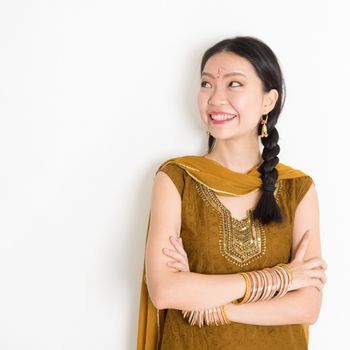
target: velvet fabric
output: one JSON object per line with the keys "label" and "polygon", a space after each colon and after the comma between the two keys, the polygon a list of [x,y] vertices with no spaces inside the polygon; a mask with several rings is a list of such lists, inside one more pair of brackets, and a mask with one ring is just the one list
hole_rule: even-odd
{"label": "velvet fabric", "polygon": [[[198,191],[198,183],[205,186],[219,195],[241,195],[259,190],[262,184],[258,170],[259,163],[245,174],[234,172],[215,161],[201,156],[190,155],[168,159],[159,166],[156,172],[163,171],[171,178],[182,199],[182,218],[180,235],[187,255],[191,272],[207,274],[231,274],[272,267],[279,263],[290,263],[291,259],[293,225],[295,209],[313,182],[311,176],[299,170],[279,162],[276,167],[278,171],[277,189],[274,193],[284,219],[282,223],[273,222],[263,226],[266,245],[265,253],[244,267],[239,267],[224,257],[219,248],[220,228],[223,217],[205,202]],[[166,350],[195,349],[276,350],[299,350],[308,349],[309,326],[300,324],[265,326],[233,322],[227,325],[198,327],[189,325],[187,320],[182,317],[181,310],[173,309],[158,309],[153,305],[148,293],[144,262],[141,286],[138,325],[137,350]],[[150,211],[146,236],[146,242],[148,236],[151,216]]]}

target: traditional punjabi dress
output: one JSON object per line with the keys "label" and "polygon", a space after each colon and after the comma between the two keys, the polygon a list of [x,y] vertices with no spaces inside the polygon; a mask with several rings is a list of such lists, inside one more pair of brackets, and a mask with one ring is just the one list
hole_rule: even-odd
{"label": "traditional punjabi dress", "polygon": [[[232,216],[231,212],[222,204],[216,195],[241,195],[259,190],[262,185],[258,168],[259,164],[245,174],[235,172],[215,161],[201,156],[190,155],[170,159],[162,163],[156,171],[164,171],[174,183],[182,199],[181,237],[188,259],[190,271],[205,274],[233,274],[272,267],[278,264],[291,262],[293,224],[295,211],[297,206],[313,182],[312,178],[303,172],[281,163],[277,163],[278,178],[274,195],[284,218],[282,223],[271,223],[263,225],[252,217],[253,208],[247,211],[247,216],[240,220]],[[140,299],[138,329],[137,350],[213,350],[217,349],[252,350],[301,350],[308,349],[308,340],[309,330],[308,325],[298,324],[265,326],[233,322],[229,324],[217,326],[191,326],[178,309],[156,309],[149,298],[144,264]],[[149,219],[146,237],[147,241],[150,220]]]}

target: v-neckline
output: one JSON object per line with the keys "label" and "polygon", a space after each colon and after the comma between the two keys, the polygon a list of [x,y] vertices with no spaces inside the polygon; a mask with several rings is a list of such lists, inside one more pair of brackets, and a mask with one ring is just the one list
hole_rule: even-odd
{"label": "v-neckline", "polygon": [[[242,223],[250,219],[250,214],[254,211],[255,207],[250,208],[246,210],[246,216],[241,219],[236,218],[228,208],[223,204],[214,191],[212,191],[212,194],[215,198],[215,200],[221,209],[228,214],[231,219],[231,221],[233,221],[237,223]],[[203,154],[201,157],[209,161],[213,162],[225,170],[235,174],[243,174],[245,175],[250,173],[253,171],[263,163],[263,161],[260,162],[253,167],[246,173],[239,173],[232,170],[227,167],[226,167],[217,161],[212,159],[206,158]]]}
{"label": "v-neckline", "polygon": [[217,201],[217,203],[221,208],[224,211],[229,215],[232,221],[239,223],[241,223],[248,220],[250,217],[250,215],[254,210],[256,206],[253,207],[246,210],[246,216],[241,219],[239,219],[234,216],[233,215],[230,209],[226,207],[227,206],[223,204],[214,191],[212,191],[213,196],[215,197],[215,201]]}

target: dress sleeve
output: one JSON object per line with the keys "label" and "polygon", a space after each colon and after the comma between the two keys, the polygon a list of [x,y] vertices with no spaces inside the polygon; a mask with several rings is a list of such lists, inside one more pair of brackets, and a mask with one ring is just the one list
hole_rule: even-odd
{"label": "dress sleeve", "polygon": [[313,180],[311,176],[308,175],[306,176],[299,177],[295,179],[295,208],[296,208],[303,198],[313,182]]}
{"label": "dress sleeve", "polygon": [[181,198],[182,198],[183,194],[184,186],[185,183],[184,170],[180,167],[175,164],[171,163],[162,166],[157,169],[156,174],[160,171],[162,171],[166,173],[170,178],[176,187],[179,193]]}

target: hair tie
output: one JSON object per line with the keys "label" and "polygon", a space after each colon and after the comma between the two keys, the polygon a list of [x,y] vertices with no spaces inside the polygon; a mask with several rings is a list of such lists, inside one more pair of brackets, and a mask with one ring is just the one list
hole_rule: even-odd
{"label": "hair tie", "polygon": [[274,191],[275,189],[275,184],[264,184],[262,187],[263,190],[266,191],[264,190],[269,191]]}

